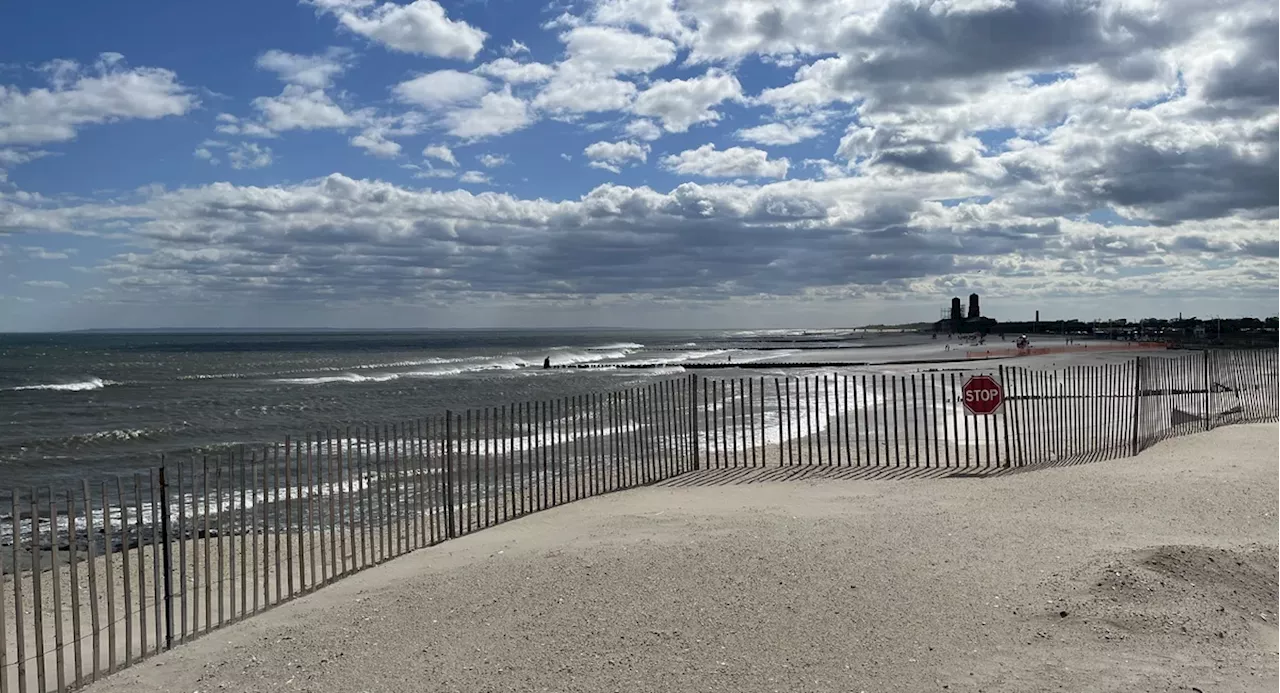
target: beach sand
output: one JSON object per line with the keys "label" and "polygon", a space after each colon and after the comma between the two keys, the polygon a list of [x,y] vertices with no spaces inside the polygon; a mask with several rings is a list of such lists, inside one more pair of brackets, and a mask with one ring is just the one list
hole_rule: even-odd
{"label": "beach sand", "polygon": [[410,554],[151,659],[87,688],[91,691],[832,691],[1274,691],[1277,686],[1277,425],[1231,426],[1162,443],[1133,458],[980,479],[861,480],[803,471],[777,482],[764,473],[698,472],[673,483],[578,502]]}

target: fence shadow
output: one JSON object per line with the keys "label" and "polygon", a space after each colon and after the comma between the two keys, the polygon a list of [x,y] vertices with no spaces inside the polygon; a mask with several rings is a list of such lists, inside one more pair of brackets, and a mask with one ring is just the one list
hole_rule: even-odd
{"label": "fence shadow", "polygon": [[1001,475],[1013,470],[996,468],[914,467],[805,465],[797,466],[761,468],[724,468],[692,471],[653,485],[666,488],[727,486],[813,480],[848,480],[893,481],[938,479],[985,478]]}

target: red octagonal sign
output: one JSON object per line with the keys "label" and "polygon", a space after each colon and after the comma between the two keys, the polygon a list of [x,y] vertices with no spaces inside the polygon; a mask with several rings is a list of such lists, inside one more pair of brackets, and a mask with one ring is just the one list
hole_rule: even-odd
{"label": "red octagonal sign", "polygon": [[967,413],[974,415],[989,415],[995,413],[1003,405],[1004,395],[1002,386],[996,379],[986,375],[977,375],[969,378],[964,384],[962,390],[962,400]]}

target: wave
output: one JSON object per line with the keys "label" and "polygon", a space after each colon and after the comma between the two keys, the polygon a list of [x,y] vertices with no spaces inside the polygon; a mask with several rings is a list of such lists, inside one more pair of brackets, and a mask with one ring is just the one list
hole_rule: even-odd
{"label": "wave", "polygon": [[401,374],[367,375],[361,375],[353,373],[345,373],[338,375],[295,378],[284,378],[276,379],[272,382],[286,384],[309,385],[317,385],[344,382],[349,383],[372,382],[384,382],[398,378]]}
{"label": "wave", "polygon": [[637,348],[629,347],[621,347],[615,348],[603,347],[581,348],[582,349],[564,347],[553,351],[547,356],[553,366],[568,365],[622,359],[635,352]]}
{"label": "wave", "polygon": [[642,370],[641,374],[649,376],[660,376],[678,374],[687,372],[685,368],[681,366],[661,366]]}
{"label": "wave", "polygon": [[97,390],[112,385],[118,385],[116,382],[95,377],[91,377],[87,380],[74,382],[31,385],[8,388],[13,391],[43,390],[56,391],[75,392]]}
{"label": "wave", "polygon": [[712,349],[710,350],[694,350],[674,353],[657,357],[632,360],[623,362],[627,365],[661,365],[689,361],[732,353],[736,353],[736,350],[726,349]]}
{"label": "wave", "polygon": [[439,359],[421,362],[439,364],[438,368],[400,372],[369,374],[362,374],[349,372],[333,375],[328,375],[292,378],[276,378],[273,382],[285,384],[302,385],[318,385],[340,383],[386,382],[407,378],[422,378],[451,376],[472,372],[499,370],[515,370],[528,367],[532,364],[526,360],[514,357],[499,357],[471,363],[464,363]]}
{"label": "wave", "polygon": [[91,444],[103,442],[122,442],[142,439],[161,432],[147,429],[115,429],[84,434],[78,434],[68,437],[73,444]]}
{"label": "wave", "polygon": [[362,364],[343,366],[315,366],[310,368],[278,371],[272,371],[253,373],[230,372],[226,373],[197,374],[178,376],[177,380],[236,379],[240,379],[270,376],[280,376],[307,373],[326,373],[370,370],[450,363],[457,362],[461,360],[435,357],[431,358]]}
{"label": "wave", "polygon": [[617,343],[599,346],[588,347],[588,349],[595,350],[636,350],[645,348],[645,345],[631,342],[621,342]]}

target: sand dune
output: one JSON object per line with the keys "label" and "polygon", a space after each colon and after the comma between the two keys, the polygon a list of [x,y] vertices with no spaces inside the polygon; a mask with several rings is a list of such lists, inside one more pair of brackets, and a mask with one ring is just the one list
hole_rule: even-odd
{"label": "sand dune", "polygon": [[777,480],[703,473],[699,485],[655,487],[582,501],[412,554],[182,647],[92,686],[89,691],[819,691],[1275,691],[1277,686],[1277,425],[1233,426],[1159,444],[1136,458],[983,479],[868,480],[824,478]]}

